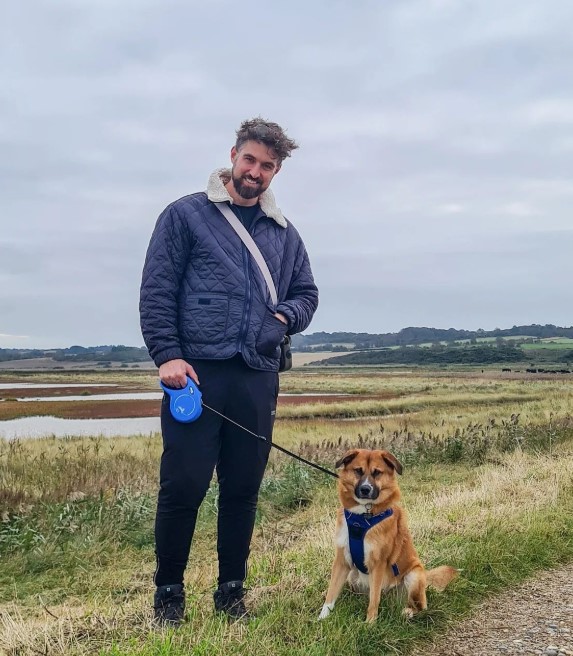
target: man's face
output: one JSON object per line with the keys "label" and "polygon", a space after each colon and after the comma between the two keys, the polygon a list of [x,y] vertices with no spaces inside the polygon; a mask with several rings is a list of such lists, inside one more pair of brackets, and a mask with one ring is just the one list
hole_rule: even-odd
{"label": "man's face", "polygon": [[275,152],[264,144],[254,141],[247,141],[237,150],[234,146],[231,151],[232,169],[232,181],[236,192],[244,199],[251,199],[259,197],[269,186],[273,178],[280,169],[281,164]]}

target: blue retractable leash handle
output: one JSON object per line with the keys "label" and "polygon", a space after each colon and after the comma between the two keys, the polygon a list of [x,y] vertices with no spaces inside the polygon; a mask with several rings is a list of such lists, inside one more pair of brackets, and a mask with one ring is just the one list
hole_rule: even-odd
{"label": "blue retractable leash handle", "polygon": [[187,383],[185,387],[177,389],[167,387],[164,383],[160,381],[160,386],[170,398],[170,411],[175,420],[184,423],[189,423],[194,421],[202,414],[202,395],[197,386],[191,378],[187,376]]}
{"label": "blue retractable leash handle", "polygon": [[174,419],[179,422],[186,423],[190,423],[194,421],[201,415],[203,406],[205,407],[226,420],[234,424],[253,436],[270,444],[270,446],[304,463],[333,477],[338,478],[337,474],[315,463],[313,463],[272,442],[264,436],[258,435],[224,415],[208,405],[203,405],[202,399],[202,395],[197,386],[190,377],[187,377],[187,383],[184,388],[176,389],[168,387],[160,380],[160,386],[170,398],[170,411]]}

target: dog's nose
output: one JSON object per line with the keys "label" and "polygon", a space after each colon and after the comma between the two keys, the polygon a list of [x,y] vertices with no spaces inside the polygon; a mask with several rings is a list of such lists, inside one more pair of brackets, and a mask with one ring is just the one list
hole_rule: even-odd
{"label": "dog's nose", "polygon": [[359,489],[361,496],[366,497],[370,495],[372,491],[372,486],[367,484],[362,484]]}

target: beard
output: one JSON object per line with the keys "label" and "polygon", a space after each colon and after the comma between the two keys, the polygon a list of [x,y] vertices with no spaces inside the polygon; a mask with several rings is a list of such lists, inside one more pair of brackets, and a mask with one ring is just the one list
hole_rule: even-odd
{"label": "beard", "polygon": [[232,174],[232,182],[236,192],[245,200],[256,198],[262,194],[265,189],[262,182],[260,182],[255,185],[250,185],[245,182],[246,175],[239,178]]}

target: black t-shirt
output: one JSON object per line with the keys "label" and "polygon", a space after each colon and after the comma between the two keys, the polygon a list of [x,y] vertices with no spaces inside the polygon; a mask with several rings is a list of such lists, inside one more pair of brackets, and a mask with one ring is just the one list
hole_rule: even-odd
{"label": "black t-shirt", "polygon": [[252,206],[240,206],[234,203],[229,203],[230,207],[234,213],[239,219],[245,228],[249,231],[254,221],[254,220],[260,209],[259,202]]}

